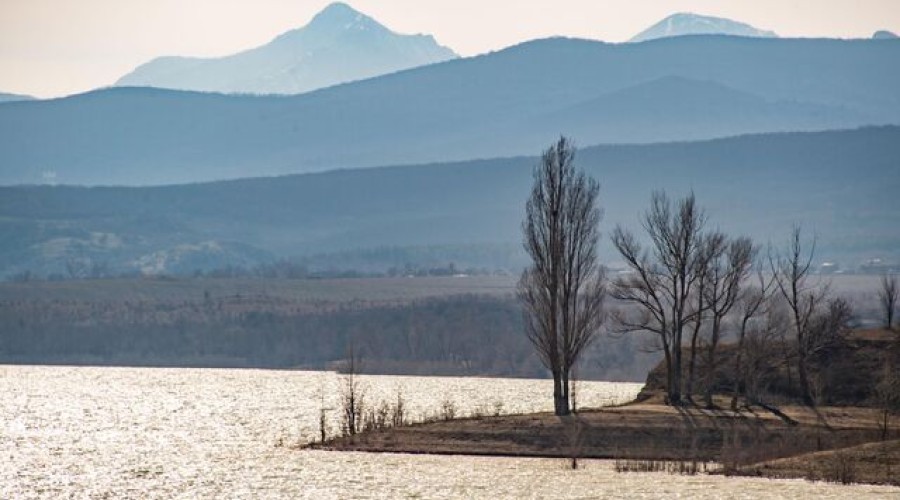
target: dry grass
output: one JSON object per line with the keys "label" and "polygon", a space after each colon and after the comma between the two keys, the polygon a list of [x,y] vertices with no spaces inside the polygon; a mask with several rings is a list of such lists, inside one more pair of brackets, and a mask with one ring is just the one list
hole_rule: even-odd
{"label": "dry grass", "polygon": [[846,484],[853,483],[888,484],[900,486],[900,439],[882,442],[873,442],[851,447],[805,454],[798,456],[769,461],[741,468],[738,473],[744,475],[757,475],[775,478],[802,478],[842,483]]}
{"label": "dry grass", "polygon": [[[858,407],[808,407],[795,405],[780,407],[780,415],[759,406],[742,407],[737,411],[728,410],[728,398],[715,398],[718,408],[710,409],[693,406],[672,407],[662,404],[660,397],[652,396],[647,400],[596,410],[583,411],[573,416],[561,418],[548,413],[453,419],[426,422],[341,438],[312,446],[328,449],[379,452],[557,457],[571,460],[576,467],[578,458],[614,459],[619,472],[656,471],[682,474],[713,473],[822,480],[846,483],[900,484],[900,429],[891,430],[892,441],[879,442],[878,409]],[[577,429],[577,440],[573,440],[573,429]]]}
{"label": "dry grass", "polygon": [[852,338],[874,341],[890,341],[900,338],[900,334],[896,331],[883,328],[871,328],[869,329],[857,329],[852,332],[851,337]]}
{"label": "dry grass", "polygon": [[[580,412],[576,417],[580,426],[579,453],[582,457],[633,460],[720,462],[726,457],[736,466],[815,451],[850,446],[870,441],[877,432],[873,410],[861,408],[825,408],[818,413],[802,407],[783,408],[797,423],[792,423],[760,408],[751,408],[738,412],[727,410],[710,410],[693,407],[672,407],[650,402],[642,402],[614,408]],[[432,422],[368,433],[325,443],[325,448],[345,450],[453,454],[567,457],[571,455],[571,439],[567,420],[548,413],[523,415],[511,415]]]}

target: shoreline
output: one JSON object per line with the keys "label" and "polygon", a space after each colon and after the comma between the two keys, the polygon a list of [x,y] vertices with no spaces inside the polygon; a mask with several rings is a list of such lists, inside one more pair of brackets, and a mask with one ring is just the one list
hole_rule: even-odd
{"label": "shoreline", "polygon": [[793,405],[780,408],[782,417],[760,407],[743,407],[738,412],[722,409],[705,409],[694,406],[670,407],[653,400],[600,409],[585,409],[571,416],[557,417],[551,413],[471,417],[459,419],[439,420],[364,431],[353,436],[341,436],[306,445],[302,448],[319,450],[414,454],[616,460],[623,471],[666,470],[666,464],[681,463],[693,464],[694,473],[699,471],[697,464],[715,464],[714,474],[773,478],[792,478],[900,486],[900,424],[895,424],[885,442],[877,440],[876,409],[857,407],[823,407],[816,409]]}

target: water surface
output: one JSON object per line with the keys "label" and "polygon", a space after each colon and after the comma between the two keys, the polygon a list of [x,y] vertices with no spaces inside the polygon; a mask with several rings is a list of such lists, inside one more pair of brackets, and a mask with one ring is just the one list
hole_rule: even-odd
{"label": "water surface", "polygon": [[[242,498],[596,498],[601,497],[664,498],[794,498],[899,497],[900,489],[865,486],[845,486],[794,481],[653,474],[616,474],[609,461],[584,461],[584,469],[569,471],[564,461],[549,459],[469,457],[302,451],[293,446],[317,437],[320,407],[327,409],[332,432],[337,430],[336,410],[341,379],[334,373],[249,370],[0,366],[0,498],[200,498],[219,497]],[[368,402],[393,401],[400,392],[414,418],[434,415],[445,402],[454,405],[460,414],[551,410],[549,380],[374,376],[361,378]],[[579,397],[585,405],[609,404],[632,398],[641,385],[588,382],[579,385]]]}

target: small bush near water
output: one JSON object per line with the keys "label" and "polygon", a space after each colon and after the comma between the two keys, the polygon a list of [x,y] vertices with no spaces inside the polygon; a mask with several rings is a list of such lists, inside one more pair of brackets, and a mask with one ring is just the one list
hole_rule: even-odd
{"label": "small bush near water", "polygon": [[709,462],[693,460],[665,460],[643,459],[616,459],[614,467],[615,471],[620,473],[629,472],[663,472],[671,474],[693,475],[710,472]]}

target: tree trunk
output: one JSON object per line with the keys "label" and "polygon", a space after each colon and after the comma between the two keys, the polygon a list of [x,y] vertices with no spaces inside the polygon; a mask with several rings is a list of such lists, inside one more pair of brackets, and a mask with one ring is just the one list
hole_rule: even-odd
{"label": "tree trunk", "polygon": [[669,348],[665,345],[664,352],[664,356],[666,371],[666,399],[668,399],[670,394],[670,388],[672,387],[673,373],[673,365]]}
{"label": "tree trunk", "polygon": [[715,354],[709,361],[705,380],[704,393],[703,397],[705,408],[714,408],[713,399],[713,389],[715,384],[716,370]]}
{"label": "tree trunk", "polygon": [[744,348],[745,328],[742,327],[737,348],[734,371],[734,377],[732,395],[730,406],[733,411],[737,410],[738,397],[740,390],[740,384],[742,376],[742,357]]}
{"label": "tree trunk", "polygon": [[668,389],[669,399],[669,403],[676,406],[682,402],[682,393],[681,389],[682,385],[682,356],[681,335],[677,335],[676,339],[672,346],[673,351],[673,358],[672,377],[671,384]]}
{"label": "tree trunk", "polygon": [[692,400],[695,376],[696,358],[698,336],[699,336],[700,325],[699,319],[692,332],[690,354],[688,376],[685,394],[688,401]]}
{"label": "tree trunk", "polygon": [[787,380],[787,390],[789,394],[793,391],[794,387],[793,376],[793,372],[791,356],[786,352],[784,359],[785,366],[786,370]]}
{"label": "tree trunk", "polygon": [[560,371],[553,371],[554,387],[554,411],[555,415],[560,416],[569,415],[569,408],[567,392],[564,387],[562,375]]}
{"label": "tree trunk", "polygon": [[713,408],[713,402],[712,395],[716,379],[717,357],[717,348],[721,334],[721,320],[716,316],[713,320],[713,329],[712,336],[708,351],[707,369],[705,379],[706,383],[704,389],[704,402],[707,408]]}
{"label": "tree trunk", "polygon": [[798,376],[800,384],[800,388],[802,393],[801,396],[804,404],[811,407],[815,405],[810,392],[806,362],[805,356],[801,354],[798,357]]}

